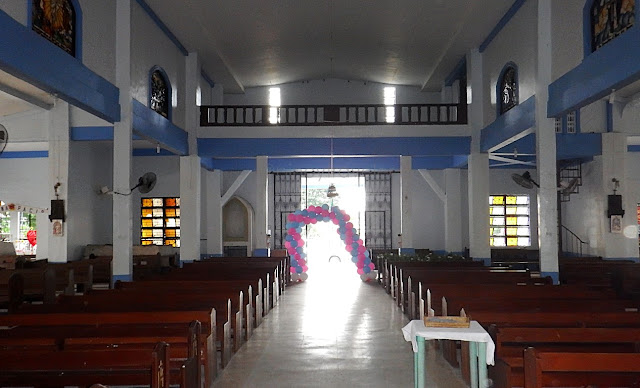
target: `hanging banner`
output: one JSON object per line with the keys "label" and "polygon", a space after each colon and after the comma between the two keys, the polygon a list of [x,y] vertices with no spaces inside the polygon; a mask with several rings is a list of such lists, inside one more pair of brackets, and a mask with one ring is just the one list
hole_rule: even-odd
{"label": "hanging banner", "polygon": [[36,207],[10,203],[2,206],[0,206],[0,212],[15,211],[26,213],[35,214],[44,214],[49,212],[49,208],[40,208]]}

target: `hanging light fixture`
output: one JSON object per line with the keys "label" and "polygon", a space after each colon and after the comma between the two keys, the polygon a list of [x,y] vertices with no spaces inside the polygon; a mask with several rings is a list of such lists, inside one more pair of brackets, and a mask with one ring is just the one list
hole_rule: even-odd
{"label": "hanging light fixture", "polygon": [[[333,198],[338,196],[339,195],[334,184],[332,183],[328,186],[327,193],[327,197],[329,198]],[[333,165],[333,138],[331,138],[331,150],[330,163],[331,177],[333,180],[333,174],[334,170]]]}

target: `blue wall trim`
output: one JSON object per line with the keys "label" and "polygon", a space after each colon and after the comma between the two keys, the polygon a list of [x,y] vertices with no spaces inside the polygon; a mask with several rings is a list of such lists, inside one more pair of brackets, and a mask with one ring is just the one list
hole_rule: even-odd
{"label": "blue wall trim", "polygon": [[5,159],[11,159],[34,158],[48,158],[48,151],[10,151],[8,152],[4,152],[0,154],[0,158]]}
{"label": "blue wall trim", "polygon": [[414,255],[415,253],[415,248],[400,248],[400,254],[403,255]]}
{"label": "blue wall trim", "polygon": [[269,257],[270,251],[269,249],[255,249],[253,253],[253,256],[256,257]]}
{"label": "blue wall trim", "polygon": [[120,120],[119,90],[115,86],[86,67],[77,59],[71,56],[39,35],[10,17],[7,13],[0,11],[0,68],[5,71],[65,100],[69,103],[112,123]]}
{"label": "blue wall trim", "polygon": [[[333,161],[334,169],[347,170],[390,171],[398,171],[400,167],[399,157],[334,157]],[[305,170],[329,170],[331,167],[331,162],[329,157],[316,157],[312,158],[268,158],[268,169],[272,172],[285,172]],[[212,158],[201,158],[201,165],[208,170],[238,171],[245,170],[250,170],[255,171],[256,167],[256,163],[254,158],[230,158],[226,159]]]}
{"label": "blue wall trim", "polygon": [[451,86],[455,81],[460,79],[466,76],[467,65],[466,60],[466,56],[463,56],[460,60],[456,65],[452,71],[445,79],[445,86]]}
{"label": "blue wall trim", "polygon": [[614,105],[607,101],[606,106],[606,130],[608,133],[613,132],[614,128],[613,119],[613,106]]}
{"label": "blue wall trim", "polygon": [[149,148],[140,148],[138,149],[134,149],[132,153],[134,157],[135,156],[174,156],[177,155],[168,150],[162,149],[161,149],[159,154],[156,150],[157,149]]}
{"label": "blue wall trim", "polygon": [[556,134],[556,140],[557,158],[561,160],[593,157],[593,156],[602,154],[602,148],[601,133],[581,133],[579,134]]}
{"label": "blue wall trim", "polygon": [[[202,157],[254,157],[260,155],[273,157],[306,156],[331,156],[331,139],[325,138],[264,138],[260,139],[250,138],[198,138],[198,154]],[[354,155],[373,156],[408,155],[412,156],[433,155],[460,155],[469,154],[471,137],[413,137],[409,138],[333,138],[333,155],[350,156]]]}
{"label": "blue wall trim", "polygon": [[541,272],[540,275],[542,278],[547,277],[551,277],[552,280],[554,285],[556,285],[560,284],[559,279],[559,273],[557,272]]}
{"label": "blue wall trim", "polygon": [[186,56],[188,55],[188,51],[171,31],[144,0],[135,0],[162,31],[174,44],[183,55]]}
{"label": "blue wall trim", "polygon": [[70,139],[77,141],[90,141],[109,140],[113,140],[114,136],[114,126],[79,126],[77,127],[70,127]]}
{"label": "blue wall trim", "polygon": [[505,14],[481,44],[479,47],[480,54],[485,51],[492,41],[509,22],[525,2],[527,0],[516,0],[509,10]]}
{"label": "blue wall trim", "polygon": [[[75,58],[81,61],[83,52],[82,47],[83,47],[82,42],[83,23],[82,10],[78,0],[70,0],[74,9],[75,15],[75,36]],[[27,26],[29,30],[33,31],[32,8],[33,4],[33,0],[27,0]]]}
{"label": "blue wall trim", "polygon": [[535,111],[536,103],[535,96],[533,96],[501,115],[492,123],[481,130],[481,151],[486,152],[490,149],[506,141],[519,135],[524,131],[535,126]]}
{"label": "blue wall trim", "polygon": [[208,75],[203,68],[202,70],[201,68],[201,75],[204,80],[208,83],[211,88],[213,88],[215,87],[215,83],[214,82]]}
{"label": "blue wall trim", "polygon": [[468,156],[466,155],[456,155],[452,156],[428,156],[412,157],[412,169],[420,169],[437,170],[453,168],[461,168],[467,164]]}
{"label": "blue wall trim", "polygon": [[612,89],[618,90],[627,85],[640,79],[640,50],[634,50],[629,48],[640,46],[640,27],[635,26],[595,52],[584,58],[582,63],[549,85],[549,98],[547,110],[548,117],[557,117],[590,104],[610,94]]}
{"label": "blue wall trim", "polygon": [[640,152],[640,145],[628,145],[627,150],[629,152]]}
{"label": "blue wall trim", "polygon": [[[113,275],[112,278],[113,283],[115,284],[115,282],[120,281],[132,281],[132,275],[130,274],[128,275]],[[112,285],[113,287],[113,284]]]}
{"label": "blue wall trim", "polygon": [[160,143],[163,148],[167,148],[175,152],[179,155],[188,155],[188,135],[186,131],[176,126],[167,119],[138,101],[134,99],[132,104],[133,130],[139,135],[147,139]]}
{"label": "blue wall trim", "polygon": [[[515,147],[519,154],[536,154],[536,137],[535,133],[531,133],[526,136],[503,147],[495,151],[497,153],[503,152],[512,153]],[[523,156],[519,155],[518,158],[527,159]]]}

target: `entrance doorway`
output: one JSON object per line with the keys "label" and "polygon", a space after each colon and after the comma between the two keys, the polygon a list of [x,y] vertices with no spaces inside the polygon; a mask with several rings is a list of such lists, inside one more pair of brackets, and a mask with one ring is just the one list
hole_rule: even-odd
{"label": "entrance doorway", "polygon": [[[309,174],[306,180],[301,181],[301,192],[305,194],[302,198],[301,208],[304,209],[311,205],[318,206],[325,204],[332,206],[337,206],[351,216],[351,221],[360,234],[360,238],[365,239],[365,194],[364,177],[356,175],[331,176],[326,174],[318,175]],[[345,245],[338,235],[336,225],[330,222],[320,222],[308,225],[302,232],[307,245],[305,249],[310,273],[316,274],[320,271],[329,270],[333,272],[339,269],[353,273],[353,264],[351,260],[351,254],[345,250]],[[332,183],[339,195],[331,198],[327,197],[327,190]]]}

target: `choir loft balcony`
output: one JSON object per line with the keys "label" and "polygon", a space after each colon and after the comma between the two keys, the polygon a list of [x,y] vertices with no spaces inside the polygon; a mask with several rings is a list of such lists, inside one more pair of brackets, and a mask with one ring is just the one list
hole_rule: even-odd
{"label": "choir loft balcony", "polygon": [[363,126],[406,125],[467,125],[467,105],[463,103],[440,104],[352,105],[284,105],[277,107],[266,105],[244,105],[200,106],[200,127],[258,127],[281,126]]}

